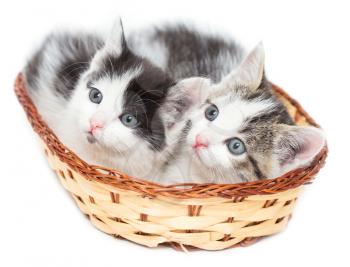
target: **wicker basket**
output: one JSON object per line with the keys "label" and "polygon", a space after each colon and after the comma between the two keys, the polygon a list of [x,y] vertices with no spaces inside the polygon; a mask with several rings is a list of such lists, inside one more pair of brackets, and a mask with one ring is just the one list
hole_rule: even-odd
{"label": "wicker basket", "polygon": [[[22,105],[35,132],[40,136],[44,150],[50,165],[67,191],[71,194],[81,211],[88,216],[92,223],[103,232],[119,237],[150,247],[155,247],[161,244],[168,244],[174,247],[184,249],[192,247],[209,250],[217,250],[250,244],[262,237],[280,232],[287,224],[303,185],[308,184],[324,164],[327,153],[326,145],[309,167],[295,170],[286,174],[279,178],[238,184],[190,184],[185,188],[174,185],[166,186],[142,180],[132,178],[125,174],[118,171],[96,166],[89,165],[62,144],[41,118],[26,91],[23,77],[20,73],[15,84],[15,91],[19,100]],[[301,106],[281,89],[274,85],[275,92],[285,104],[297,124],[318,126],[312,118],[303,110]]]}

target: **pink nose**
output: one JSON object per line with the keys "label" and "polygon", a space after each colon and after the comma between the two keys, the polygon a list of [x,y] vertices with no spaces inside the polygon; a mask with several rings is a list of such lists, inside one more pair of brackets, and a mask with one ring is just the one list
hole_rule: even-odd
{"label": "pink nose", "polygon": [[197,149],[198,148],[208,147],[209,141],[208,143],[208,139],[203,136],[199,134],[196,136],[195,143],[193,146],[193,148]]}
{"label": "pink nose", "polygon": [[90,130],[89,130],[92,134],[95,130],[100,129],[104,127],[103,123],[96,120],[92,120],[94,119],[90,120]]}

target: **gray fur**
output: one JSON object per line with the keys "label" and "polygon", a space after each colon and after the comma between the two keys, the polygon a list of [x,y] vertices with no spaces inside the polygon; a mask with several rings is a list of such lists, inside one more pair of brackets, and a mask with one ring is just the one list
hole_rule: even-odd
{"label": "gray fur", "polygon": [[37,83],[41,80],[45,80],[45,83],[54,85],[55,92],[56,96],[61,97],[68,100],[81,74],[86,71],[93,56],[95,55],[96,51],[102,47],[103,43],[102,39],[97,35],[82,33],[75,34],[66,32],[56,32],[58,33],[53,33],[46,37],[41,46],[32,58],[28,63],[25,69],[25,76],[30,90],[39,90]]}
{"label": "gray fur", "polygon": [[[130,36],[130,45],[135,52],[147,57],[154,58],[151,51],[163,54],[162,58],[166,58],[165,63],[159,62],[153,62],[159,65],[165,70],[172,75],[175,80],[179,80],[190,77],[197,76],[210,78],[213,82],[218,82],[241,62],[245,54],[243,48],[233,40],[219,35],[213,35],[201,32],[194,28],[188,27],[183,24],[167,25],[153,28],[147,31],[137,32]],[[149,49],[141,49],[146,47]]]}

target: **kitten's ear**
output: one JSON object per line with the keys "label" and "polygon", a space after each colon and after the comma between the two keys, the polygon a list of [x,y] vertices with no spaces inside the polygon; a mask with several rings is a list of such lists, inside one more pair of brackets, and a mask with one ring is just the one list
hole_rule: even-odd
{"label": "kitten's ear", "polygon": [[[209,79],[201,77],[190,77],[192,78],[187,78],[182,80],[178,82],[176,86],[175,86],[181,95],[189,101],[191,105],[199,105],[203,103],[208,97],[211,83]],[[176,91],[176,88],[172,89]]]}
{"label": "kitten's ear", "polygon": [[165,102],[161,108],[161,112],[164,119],[168,128],[183,118],[187,113],[191,109],[196,107],[201,104],[206,100],[208,96],[211,83],[209,79],[200,77],[192,77],[180,81],[175,85],[169,89]]}
{"label": "kitten's ear", "polygon": [[96,52],[90,63],[90,70],[94,70],[98,69],[101,65],[106,56],[113,55],[117,57],[121,55],[124,50],[127,49],[127,46],[124,34],[122,22],[120,18],[116,20],[115,21],[111,30],[106,39],[104,46]]}
{"label": "kitten's ear", "polygon": [[326,142],[325,136],[322,130],[314,127],[300,126],[295,126],[283,125],[280,130],[275,141],[275,145],[274,150],[276,163],[279,168],[279,175],[300,167],[306,166],[308,164],[314,159],[324,146]]}
{"label": "kitten's ear", "polygon": [[255,90],[258,88],[262,81],[264,73],[264,65],[265,55],[263,45],[261,41],[248,55],[243,61],[238,68],[233,71],[227,76],[224,78],[223,82],[231,86],[237,84],[247,87],[251,90]]}
{"label": "kitten's ear", "polygon": [[108,36],[107,37],[104,47],[104,50],[108,51],[109,53],[113,53],[118,55],[122,53],[122,51],[126,49],[127,47],[122,21],[119,17],[118,19],[116,19]]}

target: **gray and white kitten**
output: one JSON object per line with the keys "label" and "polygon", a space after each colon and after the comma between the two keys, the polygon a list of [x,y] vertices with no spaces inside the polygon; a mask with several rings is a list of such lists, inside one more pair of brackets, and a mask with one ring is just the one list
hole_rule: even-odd
{"label": "gray and white kitten", "polygon": [[[191,86],[195,86],[191,79],[185,80],[177,83],[164,71],[141,56],[135,55],[129,48],[125,39],[121,22],[116,22],[108,38],[103,38],[99,35],[86,33],[54,33],[47,37],[41,47],[29,61],[24,71],[26,80],[30,95],[43,118],[58,136],[62,142],[89,163],[118,169],[130,175],[142,178],[153,177],[153,173],[158,171],[171,154],[174,147],[165,136],[172,136],[177,140],[177,136],[181,134],[182,127],[174,127],[175,123],[191,105]],[[162,110],[172,111],[165,115]]]}
{"label": "gray and white kitten", "polygon": [[192,79],[200,91],[194,91],[197,107],[193,107],[182,136],[178,141],[177,155],[169,161],[162,174],[158,177],[159,181],[167,183],[183,183],[187,182],[210,183],[236,183],[277,177],[293,169],[309,164],[325,145],[325,138],[323,132],[315,127],[295,126],[285,107],[272,92],[271,87],[264,74],[264,51],[261,43],[252,52],[246,55],[240,46],[233,41],[217,36],[205,34],[190,29],[184,26],[170,26],[162,28],[156,28],[132,37],[133,48],[136,52],[147,56],[152,62],[171,74],[176,80],[194,76],[200,76]]}

